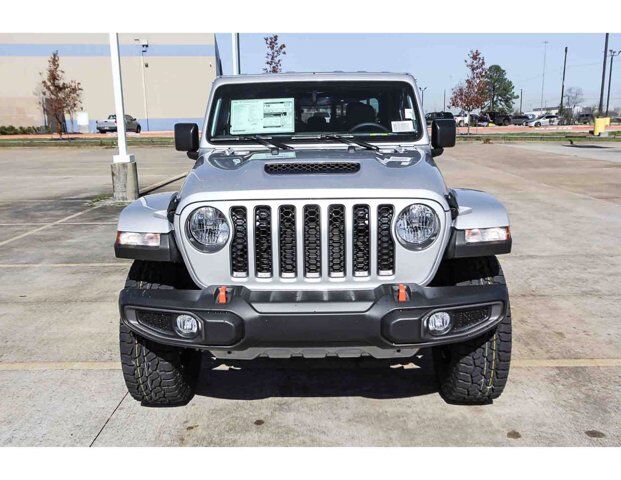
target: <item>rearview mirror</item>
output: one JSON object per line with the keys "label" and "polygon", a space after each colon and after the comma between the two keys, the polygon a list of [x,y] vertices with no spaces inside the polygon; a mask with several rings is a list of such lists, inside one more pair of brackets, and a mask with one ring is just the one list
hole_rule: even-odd
{"label": "rearview mirror", "polygon": [[189,157],[194,158],[192,154],[197,152],[199,148],[199,128],[197,124],[193,123],[177,123],[174,127],[175,150],[187,152]]}
{"label": "rearview mirror", "polygon": [[456,123],[454,119],[437,119],[432,122],[432,138],[431,142],[433,149],[441,149],[455,146],[456,140]]}

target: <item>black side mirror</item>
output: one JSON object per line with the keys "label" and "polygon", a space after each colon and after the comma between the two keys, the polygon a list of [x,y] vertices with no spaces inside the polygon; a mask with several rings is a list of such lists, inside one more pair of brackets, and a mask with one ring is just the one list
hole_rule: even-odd
{"label": "black side mirror", "polygon": [[456,142],[456,123],[454,119],[437,119],[432,122],[432,140],[431,142],[433,149],[441,149],[449,147],[454,147]]}
{"label": "black side mirror", "polygon": [[178,151],[182,151],[187,152],[190,158],[194,157],[199,148],[199,128],[197,124],[193,123],[177,123],[174,127],[175,149]]}

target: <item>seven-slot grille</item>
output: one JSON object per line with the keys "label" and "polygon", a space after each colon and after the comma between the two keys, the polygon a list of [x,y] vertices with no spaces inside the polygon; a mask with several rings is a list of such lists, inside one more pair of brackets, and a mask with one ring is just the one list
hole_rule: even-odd
{"label": "seven-slot grille", "polygon": [[[338,203],[322,206],[314,204],[300,206],[288,204],[274,206],[260,205],[248,208],[239,206],[232,207],[230,212],[233,229],[231,243],[231,269],[233,277],[248,277],[250,263],[254,266],[254,275],[259,278],[278,276],[282,278],[317,278],[325,275],[336,278],[349,276],[363,277],[373,274],[386,276],[395,274],[395,245],[392,232],[392,222],[394,214],[394,206],[384,204],[376,206],[361,204],[347,206]],[[248,221],[253,221],[252,228],[249,228]]]}

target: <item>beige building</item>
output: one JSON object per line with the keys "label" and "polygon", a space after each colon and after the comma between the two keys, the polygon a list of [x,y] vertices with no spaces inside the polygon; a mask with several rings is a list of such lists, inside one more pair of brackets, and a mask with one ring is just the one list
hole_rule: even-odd
{"label": "beige building", "polygon": [[[217,47],[214,33],[169,34],[165,33],[129,33],[119,35],[125,104],[126,113],[137,118],[143,131],[171,130],[175,122],[186,121],[201,123],[211,83],[218,71]],[[61,65],[67,79],[80,81],[83,89],[83,111],[67,123],[68,130],[95,131],[95,121],[114,113],[114,103],[108,34],[12,34],[0,33],[0,126],[43,126],[46,121],[37,93],[41,80],[40,72],[45,71],[49,57],[54,51],[58,51]]]}

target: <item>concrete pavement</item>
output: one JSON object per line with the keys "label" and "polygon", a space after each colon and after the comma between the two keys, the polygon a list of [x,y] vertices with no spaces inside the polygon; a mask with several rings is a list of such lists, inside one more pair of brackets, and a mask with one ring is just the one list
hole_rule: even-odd
{"label": "concrete pavement", "polygon": [[[436,159],[450,185],[488,190],[509,207],[515,252],[501,259],[510,288],[514,323],[514,360],[506,393],[492,405],[472,407],[448,405],[438,396],[427,352],[406,366],[391,366],[381,363],[256,362],[240,369],[203,370],[197,397],[185,407],[170,409],[146,409],[127,396],[118,364],[118,317],[116,299],[130,262],[115,259],[112,248],[119,206],[92,206],[91,200],[110,193],[110,149],[0,149],[0,377],[0,445],[378,445],[439,445],[586,446],[621,445],[621,324],[617,321],[621,272],[621,213],[621,166],[616,152],[603,159],[580,153],[564,154],[566,147],[528,149],[505,145],[460,144]],[[193,162],[169,148],[135,148],[142,188],[187,171]],[[179,182],[162,190],[178,188]]]}

